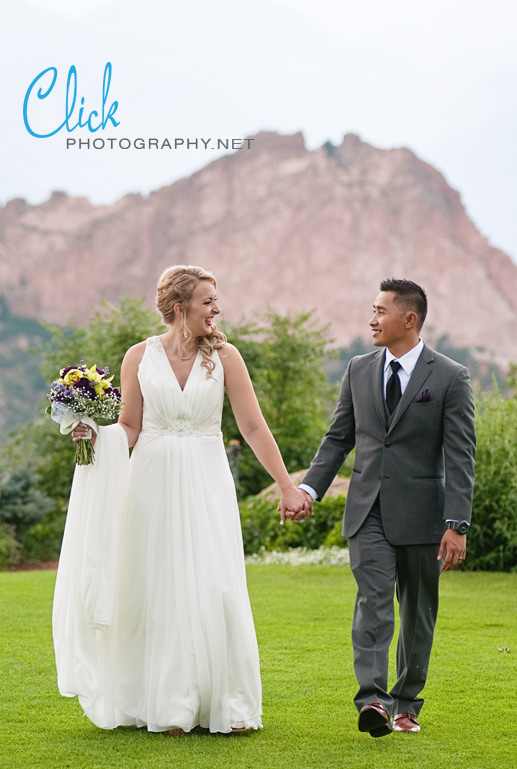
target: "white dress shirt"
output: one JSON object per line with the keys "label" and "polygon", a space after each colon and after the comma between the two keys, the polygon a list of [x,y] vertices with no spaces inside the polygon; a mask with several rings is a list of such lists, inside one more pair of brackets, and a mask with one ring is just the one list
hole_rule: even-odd
{"label": "white dress shirt", "polygon": [[420,339],[417,345],[404,355],[397,359],[387,347],[385,353],[383,389],[386,398],[386,389],[387,383],[392,375],[392,370],[390,365],[392,361],[398,361],[401,367],[398,371],[398,375],[401,383],[401,393],[404,394],[411,375],[415,367],[419,357],[423,349],[424,345],[423,341]]}

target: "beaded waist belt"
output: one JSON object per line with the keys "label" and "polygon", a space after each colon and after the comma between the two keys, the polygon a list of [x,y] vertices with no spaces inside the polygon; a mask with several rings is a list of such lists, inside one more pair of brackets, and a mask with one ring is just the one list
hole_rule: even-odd
{"label": "beaded waist belt", "polygon": [[167,435],[181,437],[213,437],[222,435],[220,428],[216,425],[204,427],[195,427],[189,422],[181,420],[177,420],[164,427],[146,423],[142,425],[141,434],[160,435],[160,436]]}

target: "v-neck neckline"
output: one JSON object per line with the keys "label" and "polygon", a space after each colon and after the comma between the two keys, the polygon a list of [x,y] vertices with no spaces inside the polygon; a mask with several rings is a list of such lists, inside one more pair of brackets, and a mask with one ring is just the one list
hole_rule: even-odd
{"label": "v-neck neckline", "polygon": [[176,373],[174,370],[170,360],[168,356],[162,340],[160,336],[157,337],[161,346],[161,347],[169,368],[178,387],[182,393],[184,393],[189,383],[193,371],[199,355],[199,349],[197,352],[186,380],[184,385],[182,388],[181,386]]}

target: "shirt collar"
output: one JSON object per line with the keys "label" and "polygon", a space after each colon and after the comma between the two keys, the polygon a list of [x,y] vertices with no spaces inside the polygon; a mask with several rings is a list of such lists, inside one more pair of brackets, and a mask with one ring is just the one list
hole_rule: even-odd
{"label": "shirt collar", "polygon": [[384,368],[384,372],[386,372],[390,365],[391,361],[398,360],[402,368],[408,376],[410,376],[424,347],[424,342],[420,339],[417,345],[405,354],[399,358],[397,358],[386,348]]}

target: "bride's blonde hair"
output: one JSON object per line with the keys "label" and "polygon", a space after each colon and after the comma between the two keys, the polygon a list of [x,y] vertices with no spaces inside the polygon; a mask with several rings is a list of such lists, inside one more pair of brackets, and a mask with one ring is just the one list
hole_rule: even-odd
{"label": "bride's blonde hair", "polygon": [[[174,311],[174,305],[180,304],[184,311],[180,321],[184,334],[184,341],[186,345],[194,338],[186,323],[186,318],[194,290],[200,281],[207,280],[216,288],[216,281],[213,274],[200,267],[192,265],[175,265],[166,269],[159,278],[157,286],[156,305],[158,310],[161,314],[163,322],[167,325],[172,325],[177,322],[177,317]],[[227,340],[225,335],[216,329],[216,323],[212,323],[212,332],[206,336],[199,336],[194,340],[195,346],[202,354],[202,364],[207,370],[207,378],[210,378],[215,365],[212,356],[213,350],[223,347]]]}

